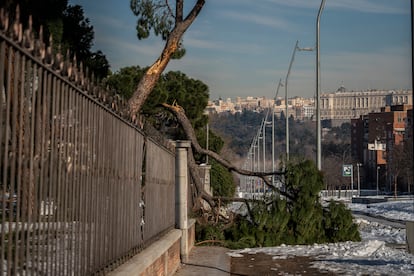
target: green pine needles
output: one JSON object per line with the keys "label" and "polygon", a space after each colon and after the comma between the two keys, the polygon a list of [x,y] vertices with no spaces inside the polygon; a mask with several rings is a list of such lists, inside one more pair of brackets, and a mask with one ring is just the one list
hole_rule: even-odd
{"label": "green pine needles", "polygon": [[[266,196],[265,200],[249,203],[250,213],[238,215],[233,225],[229,228],[225,228],[221,224],[205,226],[198,225],[197,239],[201,240],[219,238],[223,238],[227,247],[232,248],[261,247],[277,246],[283,244],[307,244],[352,241],[360,241],[360,236],[357,225],[353,222],[352,213],[343,203],[332,201],[324,207],[320,201],[319,194],[324,185],[322,173],[318,171],[316,167],[312,161],[306,160],[288,164],[284,187],[291,197],[287,198],[274,194]],[[206,232],[208,226],[208,237],[204,236]]]}

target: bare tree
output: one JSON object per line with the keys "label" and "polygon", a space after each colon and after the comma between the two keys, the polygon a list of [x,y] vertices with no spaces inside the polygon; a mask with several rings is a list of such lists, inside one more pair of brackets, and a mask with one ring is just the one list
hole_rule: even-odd
{"label": "bare tree", "polygon": [[408,182],[410,178],[409,173],[411,170],[412,158],[411,151],[406,148],[403,143],[393,146],[387,161],[388,165],[389,172],[392,177],[392,181],[394,188],[394,196],[397,196],[398,190],[398,186],[403,187],[399,185],[399,180],[407,180],[407,190],[409,190],[410,183]]}
{"label": "bare tree", "polygon": [[329,157],[324,157],[324,163],[323,161],[324,166],[323,169],[324,173],[324,177],[326,185],[325,189],[329,190],[333,190],[340,189],[343,183],[343,178],[341,172],[343,162],[335,156],[327,156]]}

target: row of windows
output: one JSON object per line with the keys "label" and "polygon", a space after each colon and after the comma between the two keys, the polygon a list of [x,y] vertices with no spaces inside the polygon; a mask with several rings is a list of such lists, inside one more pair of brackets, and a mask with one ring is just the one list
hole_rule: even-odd
{"label": "row of windows", "polygon": [[332,115],[336,117],[341,116],[346,116],[347,118],[358,117],[359,115],[359,113],[353,110],[347,110],[343,111],[337,111],[333,112],[325,111],[321,111],[321,116],[332,116]]}
{"label": "row of windows", "polygon": [[393,96],[393,103],[396,104],[401,104],[405,103],[408,104],[408,96]]}
{"label": "row of windows", "polygon": [[[345,107],[350,108],[348,107],[363,108],[367,108],[371,105],[375,107],[385,106],[385,98],[383,97],[357,97],[359,98],[353,97],[345,97],[341,98],[335,98],[331,101],[333,102],[332,106],[330,106],[329,101],[329,99],[321,99],[321,108],[325,109],[329,108],[340,107]],[[408,97],[405,98],[406,102],[408,102]],[[402,100],[404,100],[403,96],[402,98],[401,96]]]}

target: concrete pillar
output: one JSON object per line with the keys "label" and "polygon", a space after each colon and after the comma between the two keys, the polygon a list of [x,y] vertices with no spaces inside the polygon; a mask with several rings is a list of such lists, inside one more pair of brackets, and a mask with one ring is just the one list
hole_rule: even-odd
{"label": "concrete pillar", "polygon": [[407,222],[406,223],[406,231],[407,249],[409,253],[414,254],[414,221],[409,221]]}
{"label": "concrete pillar", "polygon": [[182,231],[180,254],[181,256],[181,260],[185,263],[188,259],[189,252],[188,233],[188,206],[187,202],[188,198],[188,185],[189,181],[188,172],[188,163],[187,159],[188,149],[192,144],[188,141],[176,141],[175,144],[176,149],[175,170],[176,194],[175,215],[176,227]]}

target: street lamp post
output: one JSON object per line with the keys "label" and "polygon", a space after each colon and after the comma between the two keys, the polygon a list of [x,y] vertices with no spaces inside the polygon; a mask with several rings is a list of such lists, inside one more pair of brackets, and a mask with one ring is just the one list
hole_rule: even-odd
{"label": "street lamp post", "polygon": [[[282,79],[280,79],[278,84],[274,100],[274,103],[272,113],[272,170],[274,173],[275,169],[275,129],[275,104],[279,91],[280,86],[283,86],[282,81]],[[275,177],[276,176],[272,175],[272,185],[275,185]]]}
{"label": "street lamp post", "polygon": [[263,147],[262,146],[263,154],[263,172],[267,171],[266,170],[266,125],[268,117],[268,115],[267,113],[263,122],[262,129],[262,135],[263,139],[262,143]]}
{"label": "street lamp post", "polygon": [[321,3],[317,18],[316,29],[316,100],[317,122],[317,167],[320,171],[321,169],[321,124],[320,103],[320,48],[319,46],[320,42],[320,18],[325,4],[325,0],[322,0]]}
{"label": "street lamp post", "polygon": [[358,185],[358,196],[361,196],[360,189],[360,169],[359,169],[362,165],[361,163],[357,163],[357,174],[358,180],[357,178],[358,182],[357,181]]}
{"label": "street lamp post", "polygon": [[[209,125],[207,121],[206,128],[206,150],[209,150]],[[209,158],[208,160],[209,156],[207,154],[206,157],[206,163],[208,166]]]}
{"label": "street lamp post", "polygon": [[[266,125],[268,117],[268,113],[267,113],[263,123],[262,129],[263,135],[262,133],[263,141],[263,149],[262,147],[263,153],[263,172],[267,171],[266,170],[266,133]],[[263,186],[263,192],[265,192],[265,184],[262,180]]]}
{"label": "street lamp post", "polygon": [[261,147],[260,142],[262,138],[261,135],[261,133],[258,134],[257,145],[257,149],[256,147],[257,152],[256,159],[257,157],[256,164],[256,170],[259,172],[261,169]]}
{"label": "street lamp post", "polygon": [[[256,135],[253,142],[252,147],[252,171],[256,171],[256,147],[257,147],[256,143],[257,135]],[[254,178],[251,178],[251,187],[250,191],[252,195],[254,191]]]}
{"label": "street lamp post", "polygon": [[377,192],[377,197],[379,194],[379,171],[380,167],[378,165],[377,167],[376,174],[376,178]]}
{"label": "street lamp post", "polygon": [[286,161],[289,161],[289,125],[288,106],[288,80],[296,52],[297,51],[313,51],[313,48],[301,48],[298,46],[298,42],[297,40],[293,51],[288,70],[285,81],[285,107],[286,133]]}

